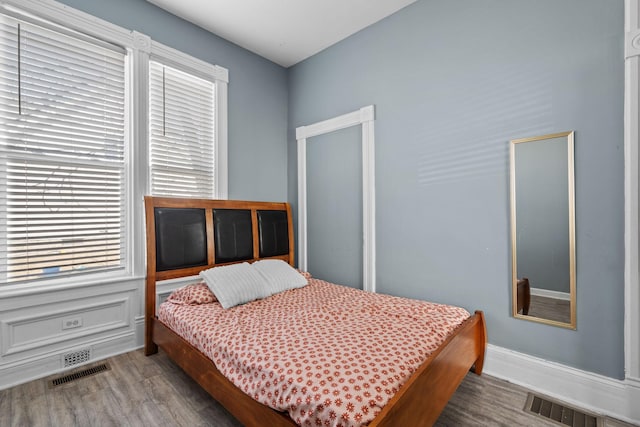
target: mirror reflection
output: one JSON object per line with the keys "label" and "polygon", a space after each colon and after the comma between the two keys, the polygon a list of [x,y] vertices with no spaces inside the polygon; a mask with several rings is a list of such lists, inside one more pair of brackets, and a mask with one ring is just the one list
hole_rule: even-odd
{"label": "mirror reflection", "polygon": [[575,302],[575,248],[573,131],[536,137],[512,140],[510,144],[511,176],[512,283],[513,313],[514,317],[576,329]]}

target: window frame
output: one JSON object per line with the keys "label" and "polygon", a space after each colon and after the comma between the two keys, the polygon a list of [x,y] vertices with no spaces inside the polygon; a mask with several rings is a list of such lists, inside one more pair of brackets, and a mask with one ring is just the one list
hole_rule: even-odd
{"label": "window frame", "polygon": [[57,277],[13,284],[0,283],[0,297],[9,297],[42,292],[128,281],[145,278],[145,236],[143,196],[149,193],[148,130],[148,82],[149,62],[151,55],[155,60],[214,82],[216,86],[215,101],[215,124],[214,171],[215,198],[228,198],[227,137],[227,100],[228,70],[157,42],[141,32],[127,30],[97,17],[51,0],[3,0],[0,4],[0,13],[43,20],[60,26],[63,32],[74,32],[123,47],[127,52],[125,60],[125,162],[124,174],[125,226],[125,267],[116,274],[112,271],[97,272],[75,276]]}
{"label": "window frame", "polygon": [[[157,42],[150,40],[150,49],[148,53],[146,80],[145,85],[149,88],[149,60],[213,83],[215,87],[214,96],[214,145],[213,149],[214,163],[214,192],[213,197],[217,199],[228,199],[227,146],[227,96],[228,70],[222,67],[205,62]],[[146,140],[149,149],[149,139],[148,134]],[[147,93],[147,111],[149,102]],[[146,170],[149,175],[148,164]]]}
{"label": "window frame", "polygon": [[[87,266],[86,274],[122,270],[126,264],[126,253],[122,247],[125,241],[123,222],[126,211],[122,198],[125,194],[124,182],[126,121],[124,106],[126,86],[126,49],[92,38],[61,31],[51,24],[10,14],[2,14],[2,30],[7,42],[3,43],[3,91],[9,101],[2,117],[6,122],[5,145],[0,146],[2,185],[0,196],[7,199],[0,213],[7,222],[1,233],[8,241],[0,260],[0,279],[3,283],[20,285],[31,282],[78,275],[79,258],[86,258],[81,264]],[[60,274],[47,275],[42,269],[52,262],[51,255],[59,259],[55,265],[62,266]],[[92,269],[92,262],[107,255],[105,250],[112,253],[107,264]],[[43,208],[61,197],[66,199],[60,211]],[[96,206],[84,198],[103,197],[102,206]],[[95,182],[96,188],[87,188],[81,183],[87,178]],[[80,197],[79,210],[66,203]],[[89,226],[84,225],[87,215],[97,222]],[[38,199],[45,203],[39,207],[31,204]],[[72,236],[83,241],[64,242]],[[42,84],[47,81],[53,82],[43,89]],[[100,242],[106,235],[109,242]],[[65,182],[75,182],[69,188]]]}

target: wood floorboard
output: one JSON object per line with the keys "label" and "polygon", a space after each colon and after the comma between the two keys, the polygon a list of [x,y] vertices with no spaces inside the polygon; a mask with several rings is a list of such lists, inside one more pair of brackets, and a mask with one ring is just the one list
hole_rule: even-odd
{"label": "wood floorboard", "polygon": [[[198,427],[241,427],[240,423],[206,393],[162,352],[146,358],[141,349],[107,359],[112,369],[53,388],[48,387],[48,381],[61,375],[33,381],[5,390],[0,390],[0,427],[84,427],[88,426],[105,427],[111,426]],[[559,424],[523,411],[529,390],[486,375],[480,377],[469,373],[454,395],[436,423],[436,427],[517,426],[555,427]],[[609,418],[605,422],[606,427],[627,427],[631,425]],[[74,371],[88,368],[84,366]]]}
{"label": "wood floorboard", "polygon": [[[11,398],[10,393],[11,395],[11,389],[7,389],[3,390],[0,390],[0,419],[2,416],[2,414],[11,414],[11,405],[10,407]],[[0,422],[1,426],[2,422]]]}
{"label": "wood floorboard", "polygon": [[571,301],[545,297],[537,295],[531,295],[530,307],[528,315],[534,317],[567,323],[571,322],[570,306],[570,302]]}
{"label": "wood floorboard", "polygon": [[90,413],[84,405],[79,405],[74,401],[78,395],[75,389],[70,390],[62,390],[58,393],[49,393],[47,403],[51,419],[53,425],[64,426],[91,425],[91,420]]}

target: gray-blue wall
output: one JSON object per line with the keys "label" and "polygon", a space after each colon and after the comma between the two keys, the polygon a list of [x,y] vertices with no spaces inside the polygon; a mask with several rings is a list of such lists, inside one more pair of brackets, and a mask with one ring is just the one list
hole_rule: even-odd
{"label": "gray-blue wall", "polygon": [[229,198],[246,200],[287,201],[287,149],[286,145],[287,119],[287,70],[275,64],[179,18],[143,0],[61,0],[65,4],[130,30],[136,30],[149,36],[154,40],[208,62],[227,68],[229,72],[228,102]]}
{"label": "gray-blue wall", "polygon": [[[490,343],[607,376],[623,379],[624,248],[623,243],[623,27],[623,0],[469,0],[447,1],[422,0],[299,64],[289,70],[289,201],[296,203],[295,128],[352,111],[369,104],[376,105],[377,281],[380,292],[455,304],[485,311]],[[508,168],[508,140],[570,130],[576,132],[577,331],[569,330],[511,318]]]}
{"label": "gray-blue wall", "polygon": [[362,270],[363,253],[362,246],[362,203],[361,130],[357,126],[307,139],[307,156],[315,160],[308,163],[307,174],[307,217],[308,259],[307,270],[316,277],[328,281],[358,288],[362,288],[363,275]]}

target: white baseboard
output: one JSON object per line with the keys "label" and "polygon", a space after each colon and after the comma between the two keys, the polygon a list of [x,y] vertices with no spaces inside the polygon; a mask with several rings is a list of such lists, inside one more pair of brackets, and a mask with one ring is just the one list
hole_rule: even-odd
{"label": "white baseboard", "polygon": [[626,422],[640,424],[640,382],[631,380],[617,380],[545,360],[489,344],[487,350],[486,358],[483,372],[487,374],[527,388],[564,402],[592,412],[613,417]]}
{"label": "white baseboard", "polygon": [[530,291],[531,295],[562,300],[570,301],[570,293],[564,292],[555,291],[539,288],[531,288]]}

